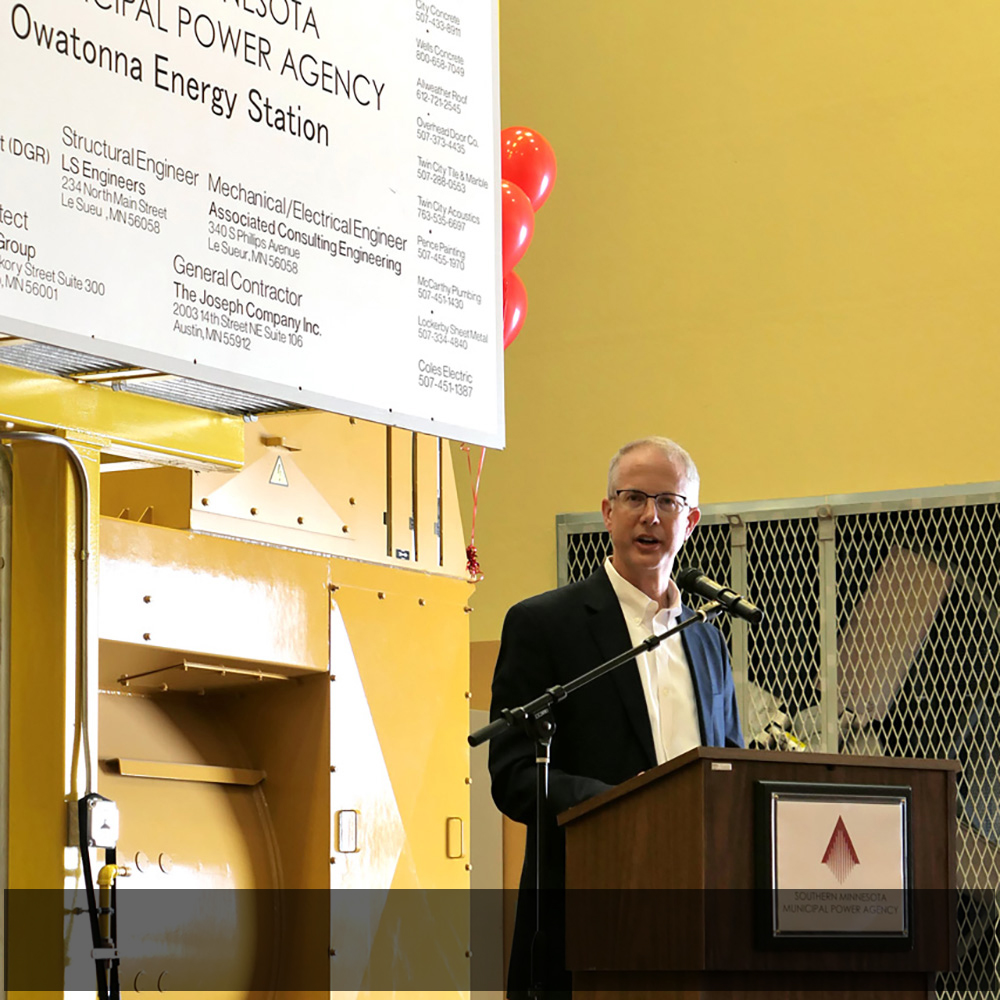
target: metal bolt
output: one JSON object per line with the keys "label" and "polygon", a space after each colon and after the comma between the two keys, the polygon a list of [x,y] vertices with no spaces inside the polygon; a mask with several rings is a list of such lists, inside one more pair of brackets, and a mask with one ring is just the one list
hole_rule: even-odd
{"label": "metal bolt", "polygon": [[426,600],[423,598],[419,598],[418,601],[418,605],[422,607],[427,605],[426,604]]}
{"label": "metal bolt", "polygon": [[331,773],[335,773],[337,769],[335,765],[330,765],[330,771]]}
{"label": "metal bolt", "polygon": [[144,595],[143,600],[144,603],[149,604],[151,601],[151,595]]}
{"label": "metal bolt", "polygon": [[332,592],[334,592],[340,589],[340,585],[334,584],[330,584],[328,589]]}
{"label": "metal bolt", "polygon": [[466,691],[464,697],[465,695],[466,700],[471,700],[472,696],[472,692],[470,691]]}
{"label": "metal bolt", "polygon": [[386,593],[383,591],[378,591],[377,595],[379,600],[384,600],[386,597]]}
{"label": "metal bolt", "polygon": [[330,864],[335,864],[337,860],[335,856],[331,856],[330,859]]}
{"label": "metal bolt", "polygon": [[471,785],[473,780],[471,777],[467,776],[464,780],[466,785]]}
{"label": "metal bolt", "polygon": [[336,676],[335,674],[331,674],[330,677],[330,681],[332,682],[336,681]]}
{"label": "metal bolt", "polygon": [[206,507],[209,506],[209,500],[207,497],[203,497],[202,499],[201,497],[201,504]]}
{"label": "metal bolt", "polygon": [[252,516],[256,516],[258,512],[257,508],[255,507],[251,507],[250,509],[250,513]]}
{"label": "metal bolt", "polygon": [[356,505],[356,498],[352,496],[353,497],[349,497],[349,505],[353,506]]}
{"label": "metal bolt", "polygon": [[472,956],[472,952],[468,950],[464,953],[466,958],[471,958]]}
{"label": "metal bolt", "polygon": [[304,519],[301,515],[297,517],[297,522],[300,526],[304,524]]}
{"label": "metal bolt", "polygon": [[344,524],[342,527],[342,532],[344,533],[348,533],[349,529],[348,525]]}
{"label": "metal bolt", "polygon": [[469,613],[471,613],[474,609],[470,606],[466,605],[463,607],[463,611],[468,614]]}
{"label": "metal bolt", "polygon": [[468,862],[465,866],[465,870],[470,871],[472,870],[472,864]]}
{"label": "metal bolt", "polygon": [[[329,949],[329,954],[332,958],[336,956],[336,950],[332,948]],[[353,417],[352,419],[352,424],[353,422]]]}
{"label": "metal bolt", "polygon": [[146,642],[151,640],[151,633],[147,632],[143,634],[143,638]]}

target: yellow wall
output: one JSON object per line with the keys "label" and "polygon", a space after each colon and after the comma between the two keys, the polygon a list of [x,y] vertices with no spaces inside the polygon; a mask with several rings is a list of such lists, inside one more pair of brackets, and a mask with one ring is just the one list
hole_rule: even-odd
{"label": "yellow wall", "polygon": [[702,503],[926,486],[1000,479],[1000,423],[994,416],[1000,268],[1000,128],[998,121],[1000,6],[988,0],[944,4],[937,0],[724,0],[611,4],[570,0],[503,0],[501,12],[502,124],[535,126],[554,145],[560,169],[553,195],[538,215],[534,242],[519,268],[530,298],[525,328],[507,354],[507,451],[487,455],[476,536],[486,578],[474,595],[473,640],[495,639],[510,603],[555,584],[555,514],[597,509],[608,459],[621,442],[648,433],[665,433],[685,443],[702,468]]}

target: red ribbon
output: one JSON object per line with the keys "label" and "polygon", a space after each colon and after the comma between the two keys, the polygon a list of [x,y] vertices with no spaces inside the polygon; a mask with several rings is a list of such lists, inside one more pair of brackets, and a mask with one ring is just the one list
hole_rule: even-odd
{"label": "red ribbon", "polygon": [[[479,490],[486,450],[484,446],[481,451],[476,477],[472,489],[473,506],[472,511],[472,520],[469,544],[466,549],[467,559],[467,571],[472,581],[477,581],[482,579],[484,575],[481,568],[475,543],[475,535]],[[466,454],[469,469],[470,483],[473,475],[470,446],[462,443],[461,448]]]}

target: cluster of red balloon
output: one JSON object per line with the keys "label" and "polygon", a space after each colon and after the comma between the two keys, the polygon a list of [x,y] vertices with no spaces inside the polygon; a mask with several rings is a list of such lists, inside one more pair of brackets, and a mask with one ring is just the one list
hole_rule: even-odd
{"label": "cluster of red balloon", "polygon": [[520,332],[526,314],[527,300],[525,286],[513,269],[527,249],[534,231],[534,214],[544,204],[550,193],[556,177],[556,161],[551,145],[540,135],[532,129],[513,127],[501,131],[502,225],[503,312],[503,342],[505,350]]}

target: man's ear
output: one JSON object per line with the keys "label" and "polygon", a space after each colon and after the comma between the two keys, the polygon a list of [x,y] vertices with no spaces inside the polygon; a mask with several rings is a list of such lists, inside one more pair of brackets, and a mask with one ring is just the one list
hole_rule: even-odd
{"label": "man's ear", "polygon": [[701,513],[699,508],[695,507],[690,510],[688,516],[688,523],[685,538],[686,539],[691,535],[700,520]]}
{"label": "man's ear", "polygon": [[609,498],[606,497],[602,499],[601,510],[605,527],[610,533],[610,524],[611,502]]}

